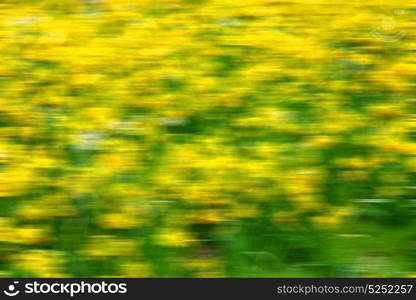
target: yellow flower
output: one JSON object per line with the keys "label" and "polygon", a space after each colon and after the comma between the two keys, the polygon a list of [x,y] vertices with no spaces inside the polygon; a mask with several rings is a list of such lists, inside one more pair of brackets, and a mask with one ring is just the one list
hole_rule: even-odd
{"label": "yellow flower", "polygon": [[38,250],[32,249],[16,254],[11,257],[13,261],[13,268],[30,276],[43,277],[67,277],[62,271],[64,261],[64,255],[60,252],[49,250]]}
{"label": "yellow flower", "polygon": [[111,257],[131,257],[138,256],[139,254],[136,242],[128,239],[121,238],[105,235],[98,235],[96,236],[91,236],[88,241],[84,248],[80,252],[80,254],[86,256],[87,259],[91,259],[96,260],[105,259]]}
{"label": "yellow flower", "polygon": [[28,244],[34,243],[38,243],[43,241],[47,241],[49,238],[49,230],[32,226],[26,226],[28,227],[17,228],[14,233],[16,234],[16,238],[18,242]]}
{"label": "yellow flower", "polygon": [[121,274],[121,277],[132,278],[145,278],[152,277],[153,273],[152,275],[151,268],[146,263],[132,262],[127,262],[122,264],[121,264],[119,273]]}
{"label": "yellow flower", "polygon": [[130,212],[126,212],[124,213],[110,213],[99,217],[98,224],[106,228],[114,228],[123,229],[134,228],[138,226],[142,223],[137,215],[129,213]]}
{"label": "yellow flower", "polygon": [[313,217],[312,216],[311,220],[317,227],[324,228],[333,229],[340,225],[344,222],[345,218],[353,214],[355,210],[351,207],[341,207],[335,208],[337,207],[333,208],[328,212],[322,215]]}
{"label": "yellow flower", "polygon": [[199,224],[215,224],[220,223],[224,221],[224,218],[218,210],[214,210],[210,209],[212,210],[203,210],[195,212],[195,216],[194,223]]}

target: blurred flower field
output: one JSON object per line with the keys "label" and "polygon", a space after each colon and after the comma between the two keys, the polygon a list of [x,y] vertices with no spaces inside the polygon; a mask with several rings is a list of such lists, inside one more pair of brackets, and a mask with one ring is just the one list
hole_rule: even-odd
{"label": "blurred flower field", "polygon": [[0,5],[0,277],[401,277],[416,276],[416,35],[416,6],[407,1],[270,0],[4,0]]}

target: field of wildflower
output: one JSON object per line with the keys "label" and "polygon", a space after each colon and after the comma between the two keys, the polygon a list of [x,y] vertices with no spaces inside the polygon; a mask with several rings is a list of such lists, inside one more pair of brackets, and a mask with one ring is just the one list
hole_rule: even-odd
{"label": "field of wildflower", "polygon": [[409,1],[389,0],[345,1],[333,0],[2,0],[0,8],[0,277],[416,277],[416,30],[416,6]]}

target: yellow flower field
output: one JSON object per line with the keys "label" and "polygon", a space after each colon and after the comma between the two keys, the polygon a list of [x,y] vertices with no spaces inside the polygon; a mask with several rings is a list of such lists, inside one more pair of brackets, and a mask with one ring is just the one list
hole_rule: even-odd
{"label": "yellow flower field", "polygon": [[412,277],[416,272],[416,105],[416,7],[407,1],[272,0],[6,0],[0,3],[0,275],[6,277]]}

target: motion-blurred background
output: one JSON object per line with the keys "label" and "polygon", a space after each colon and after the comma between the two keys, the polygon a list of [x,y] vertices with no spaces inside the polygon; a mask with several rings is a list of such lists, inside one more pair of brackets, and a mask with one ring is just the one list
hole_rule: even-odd
{"label": "motion-blurred background", "polygon": [[415,111],[416,89],[416,6],[409,1],[389,0],[346,1],[330,0],[2,0],[0,7],[0,275],[4,277],[390,277],[416,276],[416,124]]}

